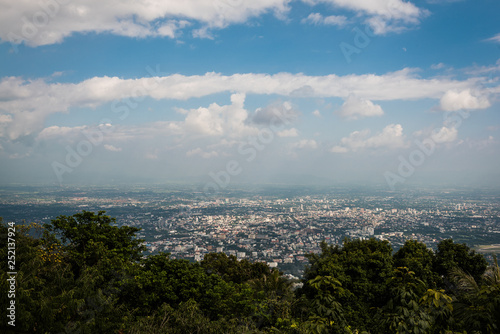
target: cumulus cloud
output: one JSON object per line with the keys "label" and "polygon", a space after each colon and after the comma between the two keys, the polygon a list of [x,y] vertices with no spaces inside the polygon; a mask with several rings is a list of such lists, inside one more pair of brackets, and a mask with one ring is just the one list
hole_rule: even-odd
{"label": "cumulus cloud", "polygon": [[[133,110],[143,98],[182,100],[226,92],[238,92],[238,94],[275,95],[290,96],[299,89],[310,87],[308,91],[318,98],[337,97],[348,99],[350,95],[361,96],[368,101],[385,100],[412,100],[425,98],[440,99],[445,110],[457,107],[452,94],[471,94],[470,89],[476,85],[480,78],[472,78],[462,81],[445,78],[422,79],[414,75],[415,70],[406,69],[381,75],[370,74],[337,76],[338,75],[308,76],[303,74],[279,73],[275,75],[247,73],[226,76],[218,73],[207,73],[203,75],[184,76],[179,74],[163,75],[156,69],[151,76],[134,79],[125,79],[114,77],[95,77],[76,83],[56,83],[42,79],[26,79],[19,77],[5,77],[0,80],[0,113],[11,115],[12,122],[2,122],[3,129],[1,133],[12,140],[41,131],[48,116],[55,113],[68,112],[72,108],[95,108],[111,101],[111,110],[121,119]],[[287,102],[266,107],[250,114],[248,121],[262,125],[267,124],[278,114],[278,122],[285,123],[294,121],[299,115]],[[205,127],[208,125],[196,124],[200,117],[207,117],[211,120],[213,112],[201,109],[192,112],[192,127]],[[472,94],[476,106],[484,106],[486,100]],[[379,113],[375,104],[372,108],[369,102],[365,102],[365,108],[371,107],[371,113]],[[207,131],[217,132],[217,119]],[[487,91],[493,95],[496,91],[491,86]],[[236,111],[237,117],[243,117],[244,113]]]}
{"label": "cumulus cloud", "polygon": [[357,16],[361,16],[365,18],[365,22],[369,24],[375,34],[384,34],[388,32],[398,32],[404,30],[409,26],[419,24],[421,19],[429,14],[427,10],[416,7],[413,3],[400,0],[389,1],[381,0],[302,0],[305,2],[314,5],[321,3],[326,3],[338,8],[346,9],[355,12]]}
{"label": "cumulus cloud", "polygon": [[239,1],[213,0],[215,1],[197,0],[182,1],[174,0],[140,0],[132,1],[110,0],[105,1],[91,0],[45,0],[41,1],[17,0],[3,7],[0,13],[0,39],[17,44],[23,42],[29,45],[35,46],[59,43],[65,38],[75,33],[111,33],[117,35],[140,38],[151,36],[163,36],[174,38],[178,36],[183,29],[196,23],[202,27],[197,30],[197,37],[203,37],[200,31],[205,30],[207,36],[210,29],[220,29],[232,24],[243,23],[253,17],[257,17],[273,11],[278,18],[283,18],[288,9],[288,0]]}
{"label": "cumulus cloud", "polygon": [[182,125],[185,131],[193,135],[210,136],[223,136],[238,137],[248,135],[255,133],[256,129],[245,124],[248,117],[248,113],[244,106],[245,94],[233,94],[231,97],[231,105],[221,106],[215,103],[206,108],[202,107],[195,109],[180,111],[186,114],[186,118]]}
{"label": "cumulus cloud", "polygon": [[273,125],[275,126],[292,123],[299,115],[298,111],[294,110],[289,102],[284,102],[282,103],[276,103],[267,107],[257,109],[253,114],[251,119],[253,123],[261,125],[266,125],[268,126]]}
{"label": "cumulus cloud", "polygon": [[310,97],[315,96],[315,93],[314,88],[309,85],[305,85],[301,87],[293,90],[294,91],[291,91],[289,95],[295,97]]}
{"label": "cumulus cloud", "polygon": [[374,149],[385,148],[392,149],[401,148],[407,146],[403,132],[403,127],[399,124],[389,124],[382,131],[370,137],[370,130],[354,131],[347,137],[342,138],[339,145],[332,147],[330,151],[334,153],[345,153],[351,151],[357,151],[365,149]]}
{"label": "cumulus cloud", "polygon": [[301,23],[306,23],[316,25],[330,25],[343,26],[347,24],[347,17],[341,15],[341,16],[334,15],[328,16],[324,16],[319,13],[312,13],[306,18],[302,19]]}
{"label": "cumulus cloud", "polygon": [[345,100],[345,101],[341,107],[336,113],[340,115],[341,117],[349,119],[356,119],[360,118],[376,116],[380,116],[384,114],[384,113],[380,105],[377,105],[370,101],[362,98],[358,98],[352,95]]}
{"label": "cumulus cloud", "polygon": [[443,127],[439,129],[439,131],[433,133],[431,137],[433,141],[439,144],[442,143],[447,143],[455,141],[457,139],[458,131],[456,128],[443,126]]}
{"label": "cumulus cloud", "polygon": [[461,91],[451,90],[447,91],[443,96],[440,101],[440,106],[442,110],[449,111],[454,111],[462,109],[483,109],[487,108],[491,105],[487,97],[483,95],[476,96],[472,93],[470,89],[466,89]]}
{"label": "cumulus cloud", "polygon": [[[104,143],[104,150],[115,152],[120,152],[125,145],[132,152],[140,152],[148,159],[158,159],[162,153],[175,151],[189,157],[199,156],[206,159],[233,154],[236,147],[251,137],[257,137],[261,130],[260,125],[248,121],[249,112],[244,108],[245,94],[232,94],[230,104],[221,104],[213,103],[209,105],[191,109],[179,109],[183,119],[172,121],[162,121],[133,125],[119,125],[101,124],[97,126],[76,126],[72,127],[60,126],[51,126],[43,128],[35,139],[39,142],[58,142],[64,145],[74,145],[82,140],[92,140],[99,144]],[[275,134],[279,137],[298,137],[298,131],[294,128],[282,129]],[[286,103],[282,110],[292,110]],[[26,138],[16,139],[18,143]],[[48,147],[47,143],[42,146]]]}
{"label": "cumulus cloud", "polygon": [[321,112],[318,110],[314,110],[312,114],[317,117],[319,118],[322,117]]}

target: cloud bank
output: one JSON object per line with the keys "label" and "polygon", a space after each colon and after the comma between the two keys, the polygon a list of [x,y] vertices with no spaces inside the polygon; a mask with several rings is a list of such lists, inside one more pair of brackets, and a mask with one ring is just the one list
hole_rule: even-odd
{"label": "cloud bank", "polygon": [[[462,81],[445,78],[436,78],[424,79],[417,77],[411,68],[380,75],[371,74],[338,76],[333,74],[322,76],[308,76],[303,74],[279,73],[274,75],[253,73],[226,75],[211,72],[203,75],[188,76],[177,74],[164,76],[156,70],[152,76],[135,79],[124,79],[116,77],[94,77],[78,83],[57,83],[49,82],[44,79],[26,79],[19,77],[5,77],[0,80],[0,134],[7,136],[12,140],[41,130],[45,120],[50,114],[67,112],[72,108],[94,108],[110,102],[112,111],[118,111],[126,104],[131,105],[147,97],[158,100],[186,100],[192,98],[207,96],[218,93],[235,92],[242,94],[269,95],[273,94],[286,97],[293,97],[296,91],[310,86],[310,96],[319,98],[338,97],[347,99],[340,111],[341,116],[356,118],[382,115],[382,108],[371,101],[380,101],[430,99],[440,99],[441,108],[445,110],[455,110],[459,108],[479,109],[489,107],[489,101],[486,93],[471,93],[481,78],[470,78]],[[266,114],[271,110],[260,110],[253,117],[254,123],[266,122]],[[197,110],[198,115],[209,117],[210,110]],[[292,113],[286,117],[295,117],[293,111],[286,111]],[[220,131],[215,126],[209,131]]]}
{"label": "cloud bank", "polygon": [[39,1],[21,0],[0,2],[0,37],[3,41],[7,41],[18,44],[23,42],[31,46],[36,46],[60,43],[67,37],[75,33],[110,33],[116,35],[139,38],[152,37],[165,37],[174,38],[181,34],[183,29],[187,27],[193,27],[192,34],[197,37],[210,37],[210,31],[214,29],[221,29],[233,24],[243,23],[250,19],[270,12],[282,18],[288,10],[288,0],[262,0],[254,1],[232,0],[191,0],[187,1],[169,0],[108,0],[104,1],[92,0],[43,0]]}

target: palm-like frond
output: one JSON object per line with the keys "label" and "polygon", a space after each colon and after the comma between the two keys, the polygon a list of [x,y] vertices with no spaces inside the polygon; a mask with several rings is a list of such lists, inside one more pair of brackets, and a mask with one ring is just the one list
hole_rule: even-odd
{"label": "palm-like frond", "polygon": [[475,281],[473,277],[459,268],[452,269],[449,274],[451,281],[455,284],[456,290],[455,314],[457,319],[461,319],[467,328],[472,331],[478,330],[484,333],[497,333],[500,326],[500,311],[500,270],[497,261],[495,257],[495,264],[487,268],[481,279],[480,285]]}
{"label": "palm-like frond", "polygon": [[498,265],[497,259],[496,256],[494,260],[495,264],[495,265],[488,267],[483,276],[483,280],[485,284],[486,285],[491,286],[495,286],[500,289],[500,269]]}
{"label": "palm-like frond", "polygon": [[473,293],[479,293],[480,289],[479,285],[478,285],[473,276],[465,272],[459,267],[455,267],[449,271],[449,276],[451,280],[456,286],[457,289],[461,292],[468,293],[466,294]]}

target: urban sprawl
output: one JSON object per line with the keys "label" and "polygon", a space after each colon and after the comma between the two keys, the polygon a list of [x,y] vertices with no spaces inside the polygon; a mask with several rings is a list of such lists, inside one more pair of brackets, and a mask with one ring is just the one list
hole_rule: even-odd
{"label": "urban sprawl", "polygon": [[[21,206],[28,217],[22,218],[48,222],[60,214],[72,214],[82,210],[95,211],[106,210],[109,215],[116,218],[118,224],[140,227],[139,237],[144,239],[149,253],[168,252],[172,258],[183,258],[200,262],[206,253],[221,252],[252,261],[264,261],[271,267],[277,267],[286,272],[300,275],[307,261],[306,254],[320,252],[320,243],[341,244],[344,238],[373,238],[389,241],[394,249],[398,249],[407,239],[415,239],[433,248],[440,240],[451,238],[475,247],[487,255],[498,251],[500,240],[500,213],[497,196],[473,195],[453,192],[396,194],[334,192],[297,196],[298,190],[284,194],[265,195],[260,192],[229,193],[227,197],[203,198],[186,191],[148,191],[141,189],[125,191],[100,189],[96,190],[71,190],[64,198],[56,191],[37,195],[18,192],[16,196],[1,196],[1,207]],[[63,212],[53,212],[60,207]]]}

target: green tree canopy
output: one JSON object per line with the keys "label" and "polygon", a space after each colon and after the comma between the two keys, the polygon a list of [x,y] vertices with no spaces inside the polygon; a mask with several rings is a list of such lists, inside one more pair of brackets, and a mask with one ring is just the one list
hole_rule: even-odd
{"label": "green tree canopy", "polygon": [[406,267],[414,273],[416,277],[424,281],[429,288],[436,288],[438,284],[440,284],[441,278],[432,270],[435,264],[436,258],[433,251],[427,247],[424,243],[414,240],[407,240],[403,246],[394,255],[394,267]]}
{"label": "green tree canopy", "polygon": [[482,275],[487,268],[488,264],[484,257],[473,250],[464,243],[459,244],[450,239],[446,239],[438,243],[437,247],[435,267],[434,270],[440,275],[447,276],[450,270],[457,267],[469,274],[476,280],[479,281]]}
{"label": "green tree canopy", "polygon": [[[344,240],[343,247],[337,246],[329,246],[324,241],[321,245],[322,253],[309,255],[310,266],[305,271],[304,276],[306,283],[318,277],[331,277],[337,280],[342,286],[344,293],[336,299],[344,308],[344,316],[348,324],[356,324],[359,329],[367,329],[372,325],[375,309],[385,305],[389,297],[386,280],[391,277],[393,268],[392,249],[388,242],[372,239],[365,240]],[[309,284],[304,284],[304,291],[309,299],[315,300],[318,290],[310,288]]]}
{"label": "green tree canopy", "polygon": [[266,263],[258,262],[252,263],[246,259],[239,260],[233,255],[228,256],[223,253],[210,253],[205,255],[203,260],[201,262],[201,266],[210,274],[217,274],[227,282],[242,283],[250,280],[262,278],[265,274],[267,276],[271,274],[270,268],[268,267]]}
{"label": "green tree canopy", "polygon": [[96,248],[99,244],[110,254],[129,260],[136,261],[140,259],[142,252],[146,250],[146,247],[142,245],[143,240],[135,238],[135,233],[141,230],[135,227],[123,226],[121,227],[115,226],[116,220],[105,215],[105,211],[100,211],[96,214],[88,211],[83,211],[72,216],[66,216],[62,215],[58,217],[49,224],[45,225],[46,229],[60,237],[67,248],[77,261],[78,265],[94,265],[100,257]]}

